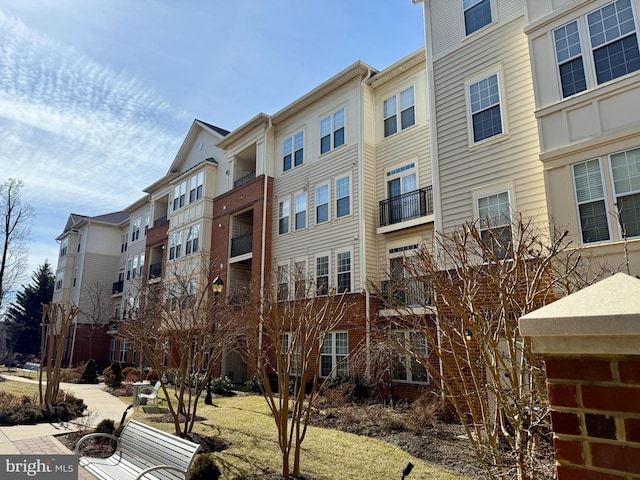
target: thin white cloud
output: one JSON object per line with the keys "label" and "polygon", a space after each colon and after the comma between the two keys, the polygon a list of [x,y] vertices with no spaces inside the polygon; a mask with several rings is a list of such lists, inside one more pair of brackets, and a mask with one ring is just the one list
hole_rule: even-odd
{"label": "thin white cloud", "polygon": [[[33,229],[32,268],[45,260],[39,256],[55,249],[54,237],[62,230],[69,212],[93,215],[122,209],[142,195],[142,189],[166,172],[192,119],[174,108],[160,96],[126,72],[116,72],[93,61],[73,48],[58,43],[29,29],[19,20],[7,17],[0,10],[0,182],[9,177],[17,177],[25,183],[24,196],[40,216]],[[52,236],[53,223],[57,223],[58,232]],[[55,266],[55,259],[48,258]]]}

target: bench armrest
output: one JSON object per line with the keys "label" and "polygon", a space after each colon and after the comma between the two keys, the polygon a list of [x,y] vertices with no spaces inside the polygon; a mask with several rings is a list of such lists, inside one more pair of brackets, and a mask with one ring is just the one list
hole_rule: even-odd
{"label": "bench armrest", "polygon": [[93,434],[88,434],[82,437],[77,443],[74,449],[74,454],[80,455],[80,447],[83,442],[92,438],[96,438],[101,437],[108,438],[117,441],[117,448],[119,448],[120,438],[110,434],[102,433],[91,433]]}
{"label": "bench armrest", "polygon": [[186,471],[177,467],[168,465],[159,465],[148,468],[140,473],[134,480],[141,480],[146,474],[156,470],[172,470],[182,474],[183,478],[186,478]]}

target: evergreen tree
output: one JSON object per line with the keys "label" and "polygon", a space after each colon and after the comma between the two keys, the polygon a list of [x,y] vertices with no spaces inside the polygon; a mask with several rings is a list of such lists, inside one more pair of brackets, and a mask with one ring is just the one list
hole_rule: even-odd
{"label": "evergreen tree", "polygon": [[40,266],[32,275],[32,282],[25,286],[23,284],[23,290],[17,294],[15,302],[10,305],[7,314],[9,325],[10,344],[14,346],[12,350],[17,353],[40,355],[41,331],[41,325],[43,304],[50,303],[53,295],[55,278],[49,263],[45,260],[44,264]]}

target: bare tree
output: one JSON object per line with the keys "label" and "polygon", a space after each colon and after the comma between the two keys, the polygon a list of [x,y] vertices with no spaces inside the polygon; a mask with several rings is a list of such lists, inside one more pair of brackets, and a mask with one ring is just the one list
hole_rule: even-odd
{"label": "bare tree", "polygon": [[89,358],[93,358],[93,333],[108,324],[113,317],[114,305],[111,295],[111,288],[99,281],[94,282],[96,283],[84,287],[84,294],[85,304],[80,310],[80,314],[85,320],[85,325],[90,329],[89,338]]}
{"label": "bare tree", "polygon": [[[519,335],[517,321],[519,317],[552,301],[566,289],[574,289],[582,275],[581,255],[571,247],[566,231],[544,231],[532,220],[516,215],[514,219],[494,227],[488,219],[465,225],[445,234],[436,234],[432,245],[423,245],[414,256],[405,258],[402,264],[404,273],[390,290],[412,296],[411,301],[400,302],[388,292],[381,292],[389,307],[397,310],[397,316],[380,325],[386,332],[387,341],[399,355],[406,355],[423,367],[439,383],[444,400],[454,409],[465,428],[478,460],[489,478],[529,480],[545,478],[547,464],[540,461],[542,448],[551,441],[544,373],[539,361],[532,353],[529,341]],[[421,309],[409,308],[401,304],[421,305]],[[412,337],[396,334],[403,331],[412,332]]]}
{"label": "bare tree", "polygon": [[21,192],[23,185],[21,181],[11,178],[0,185],[0,246],[1,250],[0,267],[0,310],[2,309],[5,298],[15,287],[24,273],[27,257],[27,241],[30,235],[31,227],[35,214],[31,206],[23,202]]}
{"label": "bare tree", "polygon": [[[320,358],[324,342],[336,327],[344,321],[348,306],[344,296],[325,286],[317,286],[298,272],[290,275],[280,271],[274,284],[278,286],[266,292],[259,307],[251,317],[253,330],[262,332],[264,343],[259,355],[257,373],[261,380],[265,398],[273,416],[278,434],[278,441],[282,456],[282,476],[286,478],[299,476],[301,472],[301,449],[310,419],[310,413],[319,395]],[[293,298],[289,300],[289,286],[294,286]],[[341,368],[347,365],[335,365],[334,368]],[[293,452],[293,468],[290,458]]]}
{"label": "bare tree", "polygon": [[211,266],[220,262],[210,262],[208,254],[202,253],[178,261],[168,262],[166,275],[162,281],[151,284],[143,282],[138,292],[140,306],[130,313],[129,318],[122,321],[119,330],[120,335],[141,345],[143,356],[160,375],[170,366],[177,370],[172,393],[164,381],[162,385],[170,412],[174,417],[175,433],[186,438],[193,429],[199,400],[209,382],[228,336],[225,332],[229,317],[226,313],[226,302],[213,292],[214,275]]}
{"label": "bare tree", "polygon": [[[72,305],[66,306],[62,304],[51,303],[43,306],[41,330],[41,350],[44,363],[39,373],[39,383],[40,403],[49,406],[54,404],[58,397],[62,362],[71,326],[78,313],[78,308]],[[46,374],[46,387],[43,395],[43,374]]]}

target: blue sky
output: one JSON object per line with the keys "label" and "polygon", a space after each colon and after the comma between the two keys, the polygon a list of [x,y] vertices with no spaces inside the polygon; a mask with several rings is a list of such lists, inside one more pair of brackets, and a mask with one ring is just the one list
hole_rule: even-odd
{"label": "blue sky", "polygon": [[24,182],[23,198],[36,209],[27,276],[47,258],[55,270],[59,250],[54,238],[61,233],[69,213],[96,215],[122,209],[142,196],[142,189],[165,174],[195,117],[231,131],[261,112],[273,114],[359,59],[381,70],[423,46],[422,7],[402,0],[0,0],[0,182],[14,176]]}

